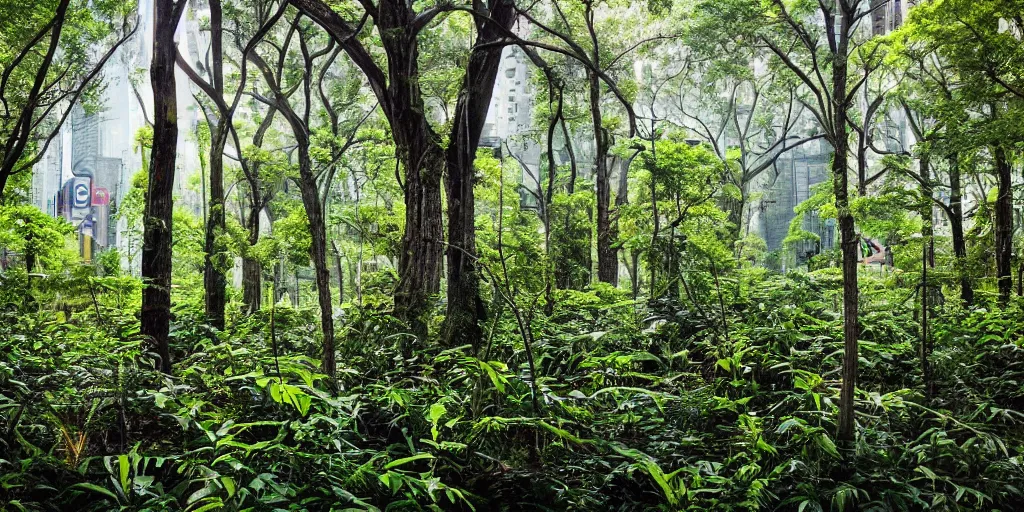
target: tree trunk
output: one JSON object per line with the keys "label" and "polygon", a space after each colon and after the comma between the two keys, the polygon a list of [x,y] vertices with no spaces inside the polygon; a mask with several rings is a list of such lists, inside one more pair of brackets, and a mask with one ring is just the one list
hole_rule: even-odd
{"label": "tree trunk", "polygon": [[153,345],[160,358],[160,370],[168,374],[172,371],[169,344],[169,331],[171,296],[173,194],[178,130],[175,73],[175,49],[174,36],[184,5],[170,0],[155,0],[155,21],[153,41],[153,53],[150,75],[154,98],[154,123],[152,152],[148,187],[146,198],[142,259],[142,279],[144,284],[142,293],[141,332]]}
{"label": "tree trunk", "polygon": [[[441,148],[432,141],[428,142],[421,140],[421,145],[398,147],[403,154],[402,161],[406,168],[405,197],[406,208],[405,229],[401,243],[401,254],[399,260],[399,283],[395,293],[395,315],[409,324],[411,331],[421,339],[426,338],[427,326],[425,317],[429,310],[430,297],[438,292],[442,263],[442,243],[443,239],[440,177],[444,162]],[[422,132],[417,138],[426,137]]]}
{"label": "tree trunk", "polygon": [[387,113],[395,142],[397,155],[404,168],[406,216],[399,261],[399,283],[394,297],[396,316],[408,323],[413,333],[423,340],[427,333],[426,315],[429,310],[431,295],[438,293],[443,263],[443,244],[444,238],[441,201],[441,183],[445,160],[441,141],[428,122],[419,83],[418,52],[418,31],[414,22],[416,14],[406,2],[379,2],[376,20],[381,36],[381,43],[388,56]]}
{"label": "tree trunk", "polygon": [[[217,236],[226,232],[225,215],[225,198],[223,169],[224,149],[229,132],[230,114],[217,108],[215,125],[210,127],[210,193],[209,216],[207,220],[204,247],[204,265],[205,311],[207,320],[213,327],[222,330],[225,324],[226,280],[223,263],[219,254],[225,252],[217,241]],[[212,66],[212,86],[218,97],[216,101],[222,100],[224,91],[223,66],[223,49],[222,10],[220,0],[209,1]]]}
{"label": "tree trunk", "polygon": [[838,216],[842,255],[844,334],[844,356],[842,370],[838,439],[845,449],[851,449],[855,438],[854,400],[858,361],[858,307],[859,303],[858,276],[858,244],[853,217],[849,207],[848,179],[847,168],[849,145],[847,124],[849,104],[847,98],[848,59],[850,24],[855,13],[843,9],[840,15],[840,31],[833,65],[832,88],[832,98],[836,98],[832,134],[834,151],[832,168],[834,191]]}
{"label": "tree trunk", "polygon": [[596,186],[597,232],[597,253],[598,263],[597,276],[599,281],[617,286],[618,270],[617,249],[612,246],[617,234],[611,218],[611,189],[608,165],[609,135],[602,125],[602,118],[600,102],[600,82],[597,74],[589,71],[590,108],[595,140],[595,155],[594,159]]}
{"label": "tree trunk", "polygon": [[31,274],[34,272],[36,260],[35,252],[32,248],[33,233],[30,230],[25,237],[25,243],[24,260],[29,282],[31,279]]}
{"label": "tree trunk", "polygon": [[961,173],[958,155],[953,153],[949,158],[950,194],[950,223],[952,242],[954,255],[957,261],[957,269],[960,274],[961,294],[961,299],[967,307],[972,304],[974,297],[973,288],[968,269],[966,267],[967,250],[964,232]]}
{"label": "tree trunk", "polygon": [[332,247],[332,251],[334,255],[339,294],[339,305],[344,303],[344,292],[345,288],[344,283],[344,269],[342,264],[342,260],[339,248],[334,240],[331,241]]}
{"label": "tree trunk", "polygon": [[1011,266],[1013,221],[1012,188],[1012,168],[1007,157],[1005,150],[1002,146],[996,145],[993,152],[995,161],[998,183],[998,193],[995,206],[995,249],[999,303],[1001,307],[1006,307],[1012,292],[1012,270]]}
{"label": "tree trunk", "polygon": [[924,153],[919,160],[919,174],[922,184],[920,188],[921,200],[921,204],[919,212],[922,221],[921,234],[927,244],[933,235],[933,192],[930,182],[931,178],[930,169],[930,159],[928,155]]}
{"label": "tree trunk", "polygon": [[[323,336],[322,369],[333,382],[336,376],[335,348],[332,300],[330,286],[330,275],[327,266],[326,251],[326,228],[316,178],[312,171],[308,138],[297,134],[302,128],[296,128],[300,175],[299,182],[301,196],[308,219],[311,238],[310,256],[315,270],[315,280],[321,316],[321,324]],[[296,286],[296,297],[299,292]]]}
{"label": "tree trunk", "polygon": [[867,197],[867,175],[868,163],[867,158],[868,146],[867,135],[869,132],[870,119],[864,121],[864,126],[858,137],[857,152],[857,188],[859,197]]}
{"label": "tree trunk", "polygon": [[216,329],[223,330],[225,323],[226,288],[226,277],[218,254],[224,251],[217,242],[217,236],[225,232],[225,218],[223,164],[223,152],[227,136],[227,129],[220,118],[216,127],[212,127],[209,158],[210,166],[210,203],[209,214],[205,228],[204,253],[205,312],[207,321]]}
{"label": "tree trunk", "polygon": [[[262,298],[262,267],[260,262],[251,255],[245,255],[243,259],[243,301],[246,306],[246,312],[250,315],[260,310]],[[252,198],[249,216],[247,220],[248,234],[248,241],[250,250],[259,242],[260,216],[261,209],[256,198]]]}
{"label": "tree trunk", "polygon": [[[248,172],[245,180],[249,187],[249,215],[247,220],[249,253],[253,250],[259,241],[260,236],[261,214],[269,200],[270,196],[264,196],[261,190],[260,164],[255,162],[248,167]],[[262,284],[262,263],[248,253],[243,259],[243,301],[246,306],[247,314],[252,314],[261,310],[263,293]],[[277,106],[271,106],[270,110],[264,118],[253,138],[253,146],[262,147],[265,135],[277,113]],[[272,302],[277,302],[277,297],[272,295]]]}
{"label": "tree trunk", "polygon": [[[748,196],[749,183],[745,181],[741,181],[739,187],[741,193],[739,199],[727,199],[726,203],[727,209],[727,220],[733,241],[738,242],[742,239],[743,233],[743,213],[745,209]],[[737,257],[742,248],[738,243],[736,249]]]}
{"label": "tree trunk", "polygon": [[[487,314],[479,292],[479,272],[476,267],[476,240],[475,233],[474,160],[489,106],[501,60],[501,47],[492,46],[485,49],[473,49],[455,109],[450,143],[445,154],[447,170],[445,184],[448,203],[447,296],[447,309],[442,338],[448,347],[470,344],[477,348],[484,336],[479,323]],[[514,17],[512,0],[497,1],[490,13],[493,22],[476,21],[478,32],[477,45],[489,43],[505,35],[491,25],[495,22],[506,29],[510,28]]]}
{"label": "tree trunk", "polygon": [[293,0],[289,2],[326,29],[334,39],[364,73],[390,125],[396,148],[396,156],[404,168],[406,219],[399,260],[399,283],[395,293],[395,315],[410,325],[412,331],[422,338],[426,335],[427,326],[424,317],[428,310],[430,296],[439,291],[442,262],[443,234],[441,212],[441,181],[445,162],[441,141],[428,122],[419,84],[418,39],[421,15],[414,10],[412,2],[378,1],[374,18],[383,51],[387,56],[387,69],[381,69],[362,45],[351,35],[355,29],[325,2],[313,0]]}
{"label": "tree trunk", "polygon": [[1018,297],[1024,297],[1024,260],[1019,262],[1017,272],[1017,293]]}
{"label": "tree trunk", "polygon": [[926,397],[930,398],[934,396],[935,388],[930,361],[932,350],[932,345],[929,333],[929,302],[931,295],[929,292],[928,277],[929,257],[929,238],[923,239],[922,258],[921,319],[921,332],[920,359],[922,374],[922,378],[925,388]]}
{"label": "tree trunk", "polygon": [[660,216],[657,197],[657,183],[655,177],[658,169],[655,133],[655,122],[652,118],[651,125],[651,146],[650,167],[649,171],[651,175],[649,188],[650,190],[653,226],[650,246],[648,250],[649,261],[648,265],[650,282],[649,289],[649,295],[652,300],[656,298],[656,290],[658,263],[659,256],[657,248],[658,242],[658,237],[660,229]]}

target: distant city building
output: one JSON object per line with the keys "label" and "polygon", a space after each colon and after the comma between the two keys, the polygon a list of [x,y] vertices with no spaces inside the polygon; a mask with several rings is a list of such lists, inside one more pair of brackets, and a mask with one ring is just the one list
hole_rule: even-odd
{"label": "distant city building", "polygon": [[[81,105],[75,105],[66,123],[33,171],[31,202],[50,215],[62,217],[75,225],[82,255],[86,256],[122,243],[121,234],[129,227],[117,219],[117,211],[131,185],[133,175],[142,169],[142,154],[136,144],[136,133],[147,124],[143,109],[151,109],[152,95],[148,80],[148,69],[152,47],[153,0],[140,0],[138,7],[140,28],[132,38],[120,47],[101,72],[103,90],[97,102],[87,110]],[[199,171],[198,149],[193,139],[198,120],[188,78],[179,70],[176,75],[179,129],[178,152],[179,157],[176,190],[182,204],[198,213],[201,208],[201,199],[181,185]],[[197,21],[183,21],[178,33],[178,40],[186,32],[199,32]],[[132,80],[137,82],[133,89]]]}

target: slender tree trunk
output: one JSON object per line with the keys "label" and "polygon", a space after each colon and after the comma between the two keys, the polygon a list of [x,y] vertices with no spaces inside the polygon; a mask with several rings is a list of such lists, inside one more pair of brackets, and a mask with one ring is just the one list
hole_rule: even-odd
{"label": "slender tree trunk", "polygon": [[648,252],[649,257],[650,299],[656,298],[656,282],[658,266],[658,252],[657,247],[660,228],[660,216],[657,197],[657,186],[655,177],[658,165],[657,160],[656,141],[654,137],[655,131],[655,123],[652,118],[651,125],[651,132],[652,136],[651,143],[650,171],[651,175],[649,189],[650,189],[652,213],[653,226],[651,238],[651,242]]}
{"label": "slender tree trunk", "polygon": [[[249,252],[254,249],[260,238],[261,214],[269,200],[269,195],[265,197],[261,189],[261,182],[260,175],[261,167],[259,163],[254,162],[248,168],[246,182],[249,187],[249,207],[250,211],[247,220]],[[249,253],[243,257],[243,301],[246,307],[247,314],[252,314],[261,310],[263,293],[262,282],[262,263]],[[271,106],[270,110],[266,115],[253,138],[253,146],[262,147],[265,135],[278,111],[277,106]],[[277,298],[272,296],[272,302],[276,302]]]}
{"label": "slender tree trunk", "polygon": [[867,136],[869,128],[868,124],[870,120],[866,120],[863,131],[858,135],[857,156],[857,176],[858,178],[857,187],[859,197],[867,197],[867,174],[868,164],[867,157],[868,147]]}
{"label": "slender tree trunk", "polygon": [[933,235],[933,206],[932,201],[933,193],[931,185],[930,158],[926,153],[919,158],[919,174],[922,184],[920,188],[921,200],[921,204],[919,212],[922,221],[921,234],[927,242]]}
{"label": "slender tree trunk", "polygon": [[[332,300],[330,286],[330,275],[327,266],[327,254],[326,228],[315,175],[313,173],[309,150],[309,141],[304,135],[299,136],[302,127],[296,127],[296,138],[298,139],[299,177],[300,192],[308,219],[311,238],[310,256],[314,267],[316,288],[321,315],[321,324],[323,336],[322,371],[328,375],[333,383],[336,376],[335,348]],[[296,286],[296,296],[298,296],[298,286]]]}
{"label": "slender tree trunk", "polygon": [[919,173],[921,184],[921,203],[920,214],[922,221],[922,255],[921,266],[922,270],[921,291],[921,339],[919,353],[922,375],[926,396],[930,398],[934,395],[934,385],[930,360],[932,350],[929,332],[929,306],[932,296],[932,292],[928,282],[928,266],[934,266],[932,250],[932,242],[934,238],[933,217],[933,190],[931,184],[930,159],[926,152],[919,158]]}
{"label": "slender tree trunk", "polygon": [[217,254],[223,251],[217,242],[217,236],[225,232],[225,212],[223,166],[223,153],[227,135],[227,129],[220,118],[216,127],[211,130],[211,140],[209,157],[210,167],[210,209],[205,229],[204,252],[204,268],[205,310],[207,321],[215,328],[223,330],[225,323],[226,289],[226,278],[221,259]]}
{"label": "slender tree trunk", "polygon": [[1024,260],[1019,262],[1017,272],[1017,295],[1020,297],[1024,297]]}
{"label": "slender tree trunk", "polygon": [[1002,308],[1007,306],[1012,291],[1012,270],[1011,266],[1013,222],[1012,188],[1012,169],[1004,148],[1000,145],[996,145],[993,152],[996,168],[998,183],[998,193],[995,206],[995,245],[998,289],[999,293],[999,303]]}
{"label": "slender tree trunk", "polygon": [[342,264],[342,260],[339,248],[334,240],[331,241],[335,263],[339,294],[339,305],[344,303],[344,292],[345,288],[344,283],[344,269]]}
{"label": "slender tree trunk", "polygon": [[[554,136],[557,125],[561,122],[564,104],[564,88],[560,83],[556,88],[551,71],[545,68],[549,96],[548,105],[551,110],[546,139],[547,165],[548,186],[546,191],[541,189],[538,169],[538,205],[544,231],[544,254],[547,266],[544,270],[545,287],[544,296],[544,313],[550,317],[554,312],[554,300],[553,296],[555,275],[554,265],[551,260],[552,244],[552,203],[554,183],[557,170],[554,153]],[[557,107],[553,108],[553,103],[557,90]],[[568,229],[569,218],[567,213],[566,220],[566,229]]]}
{"label": "slender tree trunk", "polygon": [[598,263],[597,276],[599,281],[616,285],[618,280],[618,269],[617,250],[612,246],[617,234],[611,219],[611,189],[608,162],[609,143],[608,134],[602,125],[602,117],[600,101],[600,82],[597,73],[589,72],[590,109],[595,139],[595,155],[594,160],[596,184],[597,232],[597,253]]}
{"label": "slender tree trunk", "polygon": [[[217,242],[217,236],[225,232],[225,197],[223,171],[224,149],[229,131],[230,113],[216,107],[214,114],[208,116],[211,137],[209,151],[210,181],[209,214],[207,218],[204,245],[204,270],[205,310],[207,321],[216,329],[223,329],[226,303],[226,280],[224,266],[219,255],[224,250]],[[210,100],[221,101],[224,93],[223,64],[223,47],[222,10],[220,0],[212,0],[208,3],[210,8],[211,64],[211,79],[213,91],[218,97]]]}
{"label": "slender tree trunk", "polygon": [[171,373],[171,359],[169,345],[169,332],[171,296],[173,190],[176,160],[176,148],[178,136],[176,90],[174,71],[175,61],[174,34],[183,10],[183,3],[176,3],[172,0],[155,0],[155,21],[153,41],[153,53],[150,75],[154,98],[154,131],[149,179],[144,216],[144,235],[142,254],[142,279],[144,284],[142,293],[141,332],[153,345],[160,358],[160,369],[165,373]]}
{"label": "slender tree trunk", "polygon": [[283,281],[285,276],[282,267],[283,264],[280,258],[274,263],[273,267],[274,271],[272,281],[272,303],[276,303],[281,300],[285,291],[283,289],[286,285]]}
{"label": "slender tree trunk", "polygon": [[949,157],[950,195],[950,222],[953,251],[956,258],[961,287],[961,299],[965,305],[972,305],[974,298],[973,287],[966,264],[967,252],[964,225],[962,195],[961,170],[959,164],[959,156],[955,153]]}
{"label": "slender tree trunk", "polygon": [[28,279],[31,280],[30,274],[34,272],[36,261],[36,255],[34,250],[32,250],[33,245],[32,241],[34,237],[32,232],[30,230],[25,237],[25,243],[24,260],[27,274],[29,274]]}
{"label": "slender tree trunk", "polygon": [[858,311],[859,300],[858,279],[858,244],[853,217],[849,205],[847,164],[849,147],[847,122],[849,103],[846,99],[847,92],[849,36],[851,30],[850,23],[855,13],[841,7],[840,12],[839,33],[835,57],[833,61],[832,98],[836,98],[832,134],[834,151],[832,171],[842,253],[844,336],[844,356],[842,368],[842,381],[839,407],[840,411],[838,434],[837,438],[846,449],[852,448],[855,437],[854,397],[857,377],[859,320]]}
{"label": "slender tree trunk", "polygon": [[[252,314],[260,310],[262,298],[262,265],[253,255],[245,255],[243,259],[243,301],[246,306],[247,314]],[[247,220],[248,234],[248,242],[251,249],[259,242],[260,230],[260,215],[261,209],[255,196],[250,205],[250,212]]]}

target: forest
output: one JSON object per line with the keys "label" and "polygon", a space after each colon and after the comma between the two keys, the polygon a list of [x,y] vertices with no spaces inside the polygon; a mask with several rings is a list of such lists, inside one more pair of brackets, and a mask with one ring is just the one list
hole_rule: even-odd
{"label": "forest", "polygon": [[1024,511],[1024,0],[0,0],[0,511],[916,511]]}

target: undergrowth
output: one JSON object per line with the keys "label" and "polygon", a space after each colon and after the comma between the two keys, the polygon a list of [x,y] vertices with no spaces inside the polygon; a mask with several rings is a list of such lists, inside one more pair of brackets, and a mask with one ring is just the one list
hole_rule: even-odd
{"label": "undergrowth", "polygon": [[1022,328],[1019,305],[1004,311],[941,306],[932,321],[936,394],[928,398],[919,372],[919,324],[910,292],[865,278],[855,447],[846,454],[834,443],[842,349],[837,280],[828,273],[784,276],[740,271],[694,304],[681,297],[641,303],[609,287],[558,293],[552,315],[537,314],[532,321],[537,376],[530,374],[526,351],[511,312],[498,310],[488,320],[481,345],[441,349],[431,340],[415,344],[384,308],[346,304],[340,322],[338,382],[319,374],[316,312],[277,305],[245,319],[236,315],[226,332],[216,332],[197,321],[202,309],[183,297],[175,314],[173,378],[158,373],[132,315],[138,285],[129,279],[67,276],[51,288],[78,286],[93,290],[75,305],[49,294],[32,313],[15,303],[0,315],[0,503],[13,510],[228,510],[765,510],[828,511],[855,505],[862,510],[1024,510]]}

